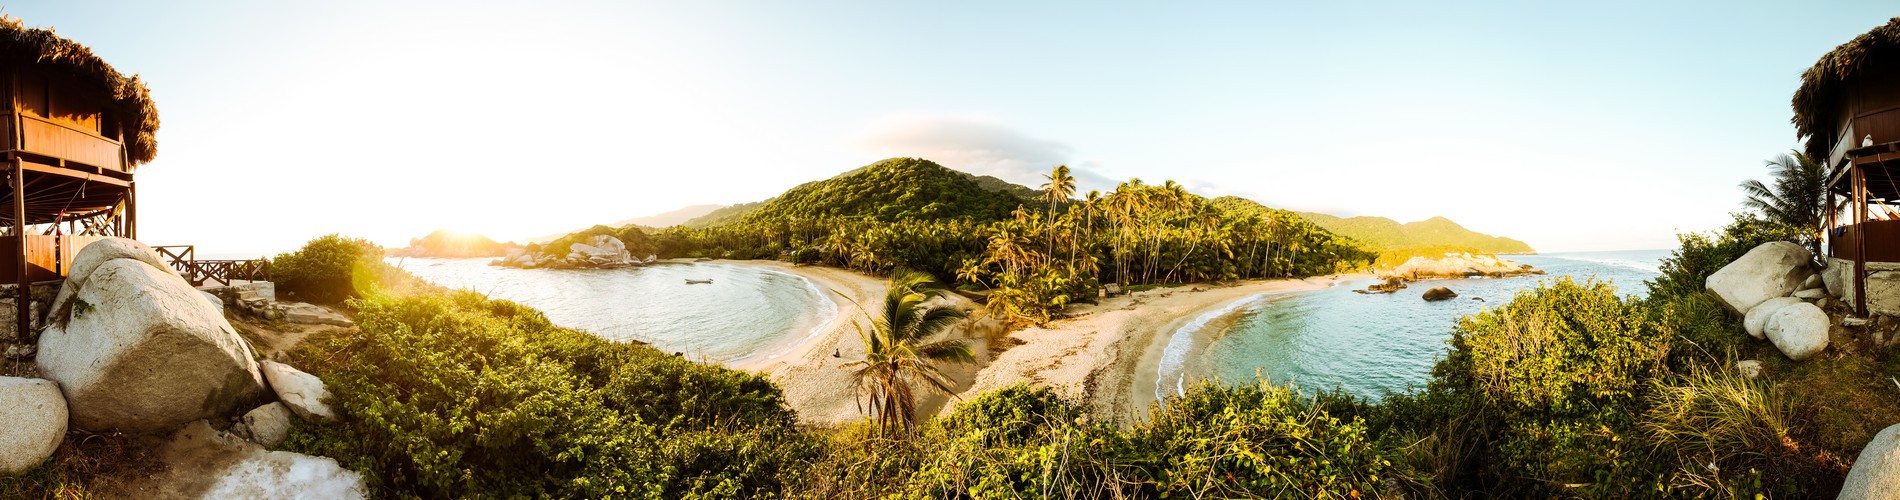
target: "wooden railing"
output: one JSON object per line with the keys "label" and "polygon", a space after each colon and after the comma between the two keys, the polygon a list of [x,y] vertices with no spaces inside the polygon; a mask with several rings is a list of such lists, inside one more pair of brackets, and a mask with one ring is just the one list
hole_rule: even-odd
{"label": "wooden railing", "polygon": [[194,286],[202,286],[209,280],[229,287],[234,280],[259,281],[271,281],[269,261],[264,259],[238,260],[195,260],[195,245],[153,246],[161,256]]}

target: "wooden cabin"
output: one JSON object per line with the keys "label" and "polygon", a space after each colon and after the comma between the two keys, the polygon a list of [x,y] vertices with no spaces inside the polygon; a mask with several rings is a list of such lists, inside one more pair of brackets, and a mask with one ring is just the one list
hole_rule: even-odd
{"label": "wooden cabin", "polygon": [[[1868,315],[1870,295],[1877,304],[1872,312],[1890,312],[1900,304],[1900,294],[1900,177],[1900,88],[1900,16],[1840,46],[1823,57],[1803,74],[1803,83],[1791,101],[1798,135],[1807,137],[1805,154],[1828,165],[1829,204],[1845,209],[1828,211],[1826,235],[1829,271],[1846,273],[1840,285],[1850,287],[1857,314]],[[1869,293],[1858,293],[1869,288],[1869,278],[1879,281]]]}
{"label": "wooden cabin", "polygon": [[[19,285],[15,290],[26,290],[31,282],[59,280],[74,253],[88,243],[106,236],[136,238],[135,175],[138,166],[152,160],[156,154],[155,133],[160,123],[148,90],[137,77],[126,77],[94,55],[88,47],[60,37],[51,30],[28,28],[18,19],[0,19],[0,90],[6,101],[0,120],[0,151],[5,153],[5,195],[0,198],[0,282]],[[16,300],[19,332],[25,332],[30,319],[29,300]]]}

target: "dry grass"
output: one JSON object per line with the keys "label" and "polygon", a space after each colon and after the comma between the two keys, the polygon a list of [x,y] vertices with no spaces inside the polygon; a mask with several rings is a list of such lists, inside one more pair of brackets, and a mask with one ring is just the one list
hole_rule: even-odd
{"label": "dry grass", "polygon": [[50,460],[38,467],[16,476],[0,476],[0,498],[17,499],[76,499],[112,497],[113,481],[146,476],[158,471],[163,466],[154,453],[154,440],[119,434],[94,434],[72,430]]}

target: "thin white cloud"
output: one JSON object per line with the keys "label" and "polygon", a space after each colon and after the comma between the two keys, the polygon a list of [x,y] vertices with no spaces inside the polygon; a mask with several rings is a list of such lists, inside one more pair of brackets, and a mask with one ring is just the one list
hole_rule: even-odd
{"label": "thin white cloud", "polygon": [[875,121],[856,139],[859,147],[884,156],[925,158],[951,168],[978,175],[992,176],[1014,183],[1034,187],[1045,183],[1044,176],[1057,165],[1069,165],[1081,191],[1112,188],[1116,182],[1084,166],[1093,162],[1076,163],[1072,146],[1061,142],[1037,138],[994,121],[974,117],[905,114],[888,116]]}

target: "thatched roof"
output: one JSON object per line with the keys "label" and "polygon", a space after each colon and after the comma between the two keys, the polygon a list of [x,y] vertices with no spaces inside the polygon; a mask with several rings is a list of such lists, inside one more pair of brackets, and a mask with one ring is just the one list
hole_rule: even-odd
{"label": "thatched roof", "polygon": [[127,153],[133,163],[147,163],[156,155],[155,134],[160,125],[157,111],[147,88],[137,76],[126,77],[99,58],[86,46],[58,36],[50,29],[28,28],[19,18],[0,18],[0,64],[15,65],[33,65],[60,70],[77,78],[85,85],[97,85],[124,119],[127,130]]}
{"label": "thatched roof", "polygon": [[1895,17],[1885,24],[1844,43],[1825,55],[1812,67],[1803,73],[1801,86],[1793,96],[1792,103],[1794,115],[1792,121],[1797,128],[1797,137],[1808,137],[1807,154],[1818,161],[1824,161],[1832,145],[1840,118],[1837,114],[1841,109],[1847,82],[1879,64],[1893,65],[1900,64],[1900,17]]}

